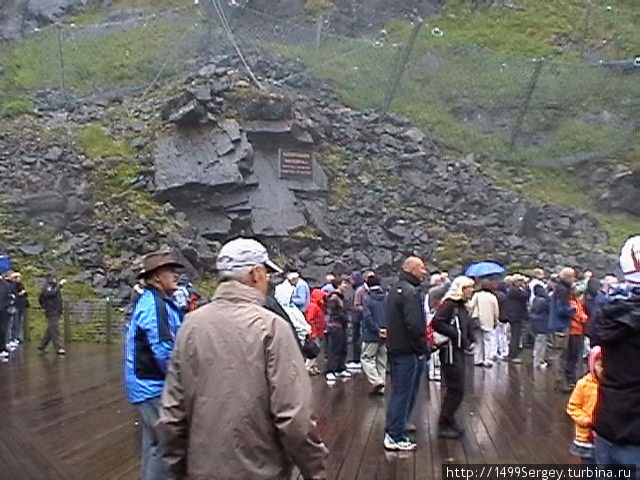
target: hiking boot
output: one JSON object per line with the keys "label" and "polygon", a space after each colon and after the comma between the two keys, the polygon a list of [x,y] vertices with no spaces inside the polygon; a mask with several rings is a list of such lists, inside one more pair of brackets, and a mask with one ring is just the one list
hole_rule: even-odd
{"label": "hiking boot", "polygon": [[325,375],[325,377],[328,382],[331,381],[335,382],[337,378],[335,374],[331,372]]}
{"label": "hiking boot", "polygon": [[59,355],[65,355],[66,353],[66,351],[62,348],[60,348],[55,352]]}
{"label": "hiking boot", "polygon": [[415,450],[417,444],[413,442],[408,439],[397,441],[393,440],[387,433],[385,435],[383,443],[386,450],[393,451],[410,451]]}

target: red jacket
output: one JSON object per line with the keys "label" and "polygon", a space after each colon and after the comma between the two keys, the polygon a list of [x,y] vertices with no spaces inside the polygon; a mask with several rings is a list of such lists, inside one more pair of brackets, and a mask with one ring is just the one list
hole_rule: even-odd
{"label": "red jacket", "polygon": [[319,289],[313,289],[311,292],[311,297],[310,302],[305,313],[306,320],[312,326],[311,335],[311,339],[320,339],[324,337],[324,332],[326,327],[325,318],[325,307],[324,300],[326,296],[326,293]]}

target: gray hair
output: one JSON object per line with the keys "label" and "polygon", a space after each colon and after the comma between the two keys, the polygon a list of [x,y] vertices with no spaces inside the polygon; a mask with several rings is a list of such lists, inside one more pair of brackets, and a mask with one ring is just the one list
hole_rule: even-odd
{"label": "gray hair", "polygon": [[222,270],[218,271],[218,277],[221,282],[233,280],[237,281],[241,283],[247,283],[249,278],[250,273],[257,267],[254,265],[252,266],[245,266],[231,270]]}

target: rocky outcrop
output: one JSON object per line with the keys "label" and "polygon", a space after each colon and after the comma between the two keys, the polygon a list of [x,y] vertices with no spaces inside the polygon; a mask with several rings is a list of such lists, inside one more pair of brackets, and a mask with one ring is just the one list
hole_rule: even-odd
{"label": "rocky outcrop", "polygon": [[[143,95],[70,103],[64,110],[46,103],[54,95],[40,94],[39,117],[17,120],[9,133],[0,133],[0,191],[8,192],[3,202],[37,228],[39,221],[52,232],[48,239],[15,237],[0,241],[3,250],[37,258],[53,258],[76,265],[99,292],[126,297],[136,261],[145,252],[169,247],[178,251],[193,276],[212,271],[218,242],[239,235],[258,236],[311,279],[321,279],[326,272],[343,273],[354,267],[375,268],[383,275],[392,275],[404,255],[417,251],[436,265],[452,269],[483,257],[529,266],[587,265],[599,271],[611,270],[614,259],[597,248],[607,240],[596,221],[587,211],[571,210],[526,199],[497,185],[485,172],[485,162],[473,156],[460,157],[444,151],[436,141],[405,118],[348,108],[332,89],[305,73],[293,62],[263,55],[250,59],[269,94],[253,88],[237,62],[228,56],[217,57],[180,82]],[[102,200],[96,168],[114,159],[89,159],[67,138],[42,135],[48,129],[75,129],[92,122],[107,124],[113,134],[127,137],[137,152],[138,175]],[[282,150],[311,155],[310,171],[301,176],[283,176],[278,159]],[[157,213],[146,200],[133,209],[131,191],[152,195],[163,206]],[[147,125],[155,125],[154,136],[145,130]]]}

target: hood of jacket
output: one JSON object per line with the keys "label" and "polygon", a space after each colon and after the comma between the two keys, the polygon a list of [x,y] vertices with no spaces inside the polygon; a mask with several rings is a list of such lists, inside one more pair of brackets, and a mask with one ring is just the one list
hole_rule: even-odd
{"label": "hood of jacket", "polygon": [[322,307],[324,304],[324,300],[327,294],[323,291],[320,289],[315,288],[311,291],[310,298],[311,302],[315,303],[320,306]]}
{"label": "hood of jacket", "polygon": [[606,303],[602,308],[602,315],[608,320],[627,325],[640,333],[640,287],[624,287],[613,290],[609,295]]}
{"label": "hood of jacket", "polygon": [[368,292],[368,296],[374,300],[378,301],[382,301],[386,298],[386,294],[382,288],[378,286],[376,286],[371,288]]}

